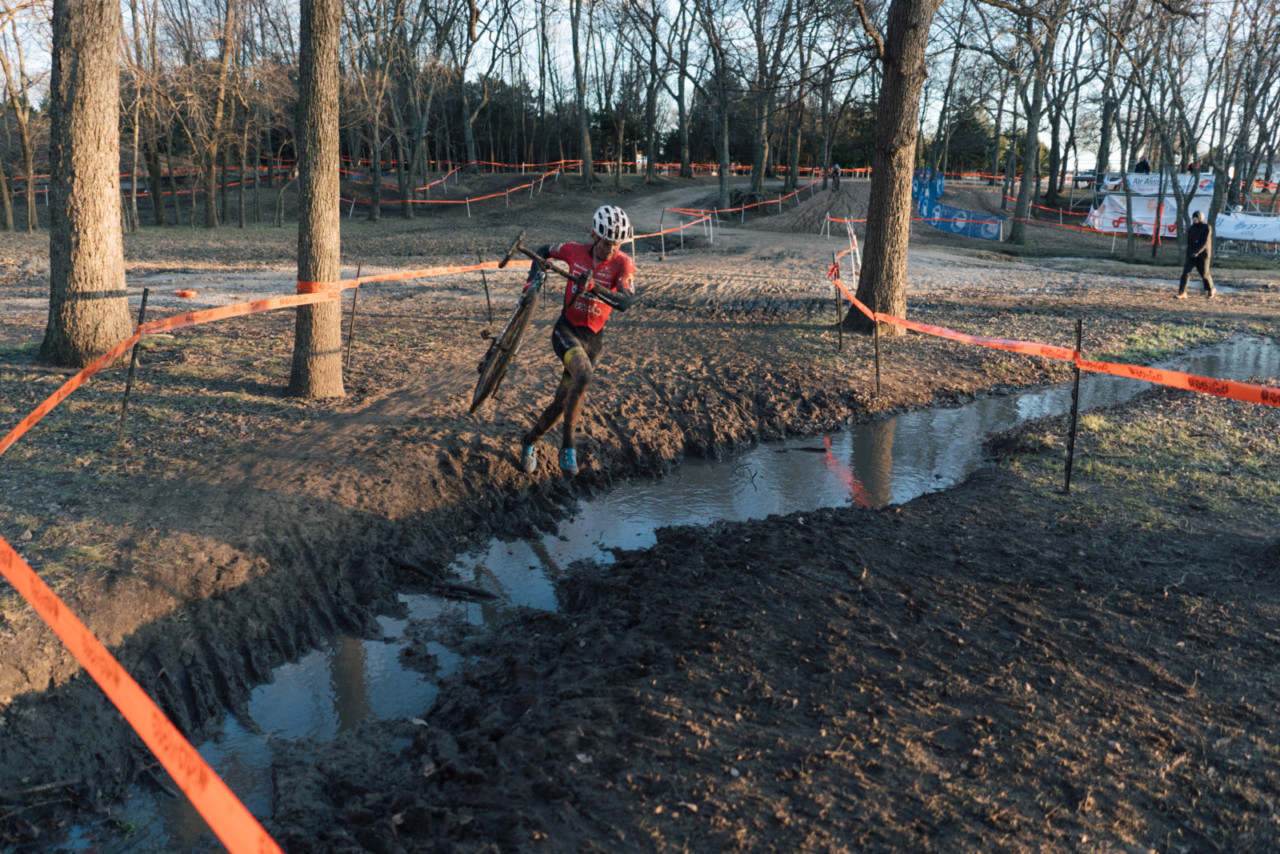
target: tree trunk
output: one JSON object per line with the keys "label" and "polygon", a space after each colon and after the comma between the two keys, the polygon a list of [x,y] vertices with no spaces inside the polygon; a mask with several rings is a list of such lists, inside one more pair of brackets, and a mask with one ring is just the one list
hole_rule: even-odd
{"label": "tree trunk", "polygon": [[1060,152],[1061,140],[1061,119],[1062,109],[1055,103],[1050,110],[1050,148],[1049,155],[1048,186],[1045,198],[1047,207],[1057,207],[1059,202],[1058,198],[1060,179],[1060,171],[1062,171],[1063,159]]}
{"label": "tree trunk", "polygon": [[132,160],[130,172],[130,189],[128,206],[131,232],[136,234],[140,229],[140,224],[137,201],[138,200],[140,132],[139,124],[140,120],[140,100],[135,100],[133,115],[133,127]]}
{"label": "tree trunk", "polygon": [[182,226],[182,217],[178,185],[173,155],[172,137],[170,135],[166,155],[166,164],[168,168],[168,177],[169,193],[172,197],[174,204],[174,226]]}
{"label": "tree trunk", "polygon": [[229,172],[230,166],[228,146],[223,145],[220,152],[221,162],[221,179],[219,207],[220,222],[228,222],[229,186]]}
{"label": "tree trunk", "polygon": [[770,105],[763,103],[761,98],[757,98],[756,109],[752,124],[753,137],[752,144],[752,176],[748,192],[753,195],[763,195],[765,169],[769,152],[768,139],[768,122],[767,118]]}
{"label": "tree trunk", "polygon": [[262,171],[262,151],[261,146],[262,134],[259,132],[254,134],[254,149],[255,155],[253,160],[254,164],[253,171],[253,205],[254,211],[253,220],[257,225],[262,219],[261,199]]}
{"label": "tree trunk", "polygon": [[55,0],[53,7],[53,54],[50,90],[51,187],[50,270],[51,286],[48,322],[40,353],[41,362],[82,368],[130,335],[132,329],[126,294],[122,236],[120,228],[119,137],[119,78],[117,62],[122,24],[121,4],[108,0]]}
{"label": "tree trunk", "polygon": [[[904,316],[906,312],[907,252],[912,209],[911,188],[917,138],[916,118],[919,110],[920,94],[926,75],[926,50],[931,21],[942,0],[892,0],[888,15],[888,31],[882,54],[883,78],[878,104],[864,254],[857,292],[858,299],[874,311]],[[847,328],[870,332],[874,325],[859,310],[851,308],[844,321]],[[905,334],[900,327],[884,324],[880,332],[891,336]]]}
{"label": "tree trunk", "polygon": [[728,102],[727,87],[722,84],[718,108],[719,114],[719,126],[717,136],[717,149],[719,158],[718,207],[724,209],[731,207],[730,194],[731,165],[730,148],[730,106]]}
{"label": "tree trunk", "polygon": [[376,117],[372,121],[370,138],[371,146],[370,163],[371,191],[370,210],[368,218],[371,222],[379,222],[380,218],[382,199],[382,149],[380,125]]}
{"label": "tree trunk", "polygon": [[[339,39],[341,12],[340,0],[302,0],[300,28],[298,125],[297,130],[299,186],[298,281],[313,283],[316,290],[338,292],[340,272],[339,144]],[[298,308],[289,395],[310,398],[343,396],[344,392],[342,370],[341,303],[336,299]]]}
{"label": "tree trunk", "polygon": [[246,109],[245,122],[239,147],[239,164],[238,201],[238,227],[243,230],[246,226],[246,212],[247,156],[249,133],[249,116]]}
{"label": "tree trunk", "polygon": [[18,122],[20,141],[22,150],[27,192],[27,232],[36,232],[40,230],[38,213],[34,154],[29,125],[26,119],[22,118]]}
{"label": "tree trunk", "polygon": [[0,197],[3,201],[3,229],[7,232],[14,232],[14,227],[13,209],[9,191],[9,183],[4,173],[2,165],[0,165]]}
{"label": "tree trunk", "polygon": [[153,208],[154,224],[158,226],[168,226],[168,221],[163,184],[163,173],[154,136],[154,124],[149,120],[148,127],[150,132],[143,141],[143,157],[148,173],[148,192]]}
{"label": "tree trunk", "polygon": [[802,135],[804,119],[804,108],[803,101],[801,98],[796,106],[795,121],[792,133],[792,139],[788,156],[788,177],[786,187],[787,191],[794,191],[798,188],[800,155],[803,139]]}
{"label": "tree trunk", "polygon": [[584,183],[590,186],[594,179],[592,142],[590,132],[590,116],[587,105],[586,61],[583,55],[584,51],[583,44],[590,41],[590,16],[588,16],[587,33],[581,33],[582,23],[583,0],[570,0],[571,38],[575,85],[575,101],[577,110],[582,162],[581,173]]}
{"label": "tree trunk", "polygon": [[[233,49],[232,40],[235,27],[235,0],[227,0],[224,17],[220,50],[219,69],[213,116],[205,158],[206,170],[204,174],[206,195],[205,204],[205,228],[218,228],[218,200],[215,194],[220,152],[225,171],[226,155],[220,149],[226,99],[226,89]],[[226,218],[224,189],[222,216]]]}
{"label": "tree trunk", "polygon": [[466,163],[475,164],[467,170],[474,174],[479,174],[480,170],[479,163],[479,158],[473,122],[473,111],[471,107],[469,97],[466,90],[464,81],[461,87],[461,99]]}

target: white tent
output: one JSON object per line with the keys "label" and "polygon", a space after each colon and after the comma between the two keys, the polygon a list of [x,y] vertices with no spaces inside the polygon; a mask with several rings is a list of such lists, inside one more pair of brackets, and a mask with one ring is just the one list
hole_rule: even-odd
{"label": "white tent", "polygon": [[[1182,194],[1212,195],[1215,181],[1213,173],[1183,173],[1171,176],[1160,173],[1129,173],[1127,177],[1131,191],[1134,195],[1151,196],[1158,196],[1162,189],[1166,199],[1174,199],[1172,176],[1176,178]],[[1123,195],[1122,181],[1118,178],[1105,184],[1105,189],[1112,193]]]}
{"label": "white tent", "polygon": [[[1158,221],[1161,239],[1175,239],[1177,235],[1177,207],[1172,178],[1176,177],[1182,194],[1191,196],[1188,210],[1208,212],[1214,188],[1213,173],[1166,175],[1159,173],[1131,173],[1127,177],[1131,193],[1133,231],[1140,235],[1153,235]],[[1253,215],[1236,212],[1219,214],[1214,224],[1215,237],[1219,239],[1271,243],[1280,242],[1280,217]],[[1122,182],[1118,179],[1107,183],[1108,193],[1084,220],[1087,226],[1104,233],[1125,234],[1128,230],[1129,216]]]}
{"label": "white tent", "polygon": [[[1177,234],[1176,219],[1176,205],[1171,198],[1162,205],[1158,203],[1157,197],[1147,196],[1133,196],[1132,201],[1132,217],[1135,234],[1152,235],[1158,218],[1162,239],[1175,239]],[[1127,233],[1128,218],[1124,193],[1111,193],[1104,197],[1099,205],[1088,214],[1084,224],[1098,231],[1108,233]]]}

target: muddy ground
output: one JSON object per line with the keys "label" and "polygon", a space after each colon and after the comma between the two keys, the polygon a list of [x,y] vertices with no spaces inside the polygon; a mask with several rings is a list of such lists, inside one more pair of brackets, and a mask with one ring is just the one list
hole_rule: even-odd
{"label": "muddy ground", "polygon": [[[331,743],[280,745],[273,756],[273,802],[262,822],[288,851],[1274,850],[1280,835],[1277,679],[1277,412],[1158,390],[1085,424],[1073,493],[1060,493],[1064,424],[1038,424],[992,444],[993,464],[959,488],[886,509],[839,508],[748,523],[662,530],[656,548],[622,554],[612,567],[580,566],[558,584],[559,612],[511,611],[485,630],[458,637],[477,662],[443,683],[439,701],[415,720],[371,722]],[[519,275],[491,275],[494,322],[475,275],[363,288],[346,397],[332,402],[284,399],[293,317],[280,311],[147,342],[125,443],[115,443],[123,372],[99,376],[0,459],[0,529],[195,740],[225,713],[244,714],[249,690],[275,667],[341,631],[377,637],[376,614],[395,612],[397,592],[439,588],[453,555],[494,535],[516,537],[551,528],[579,499],[629,477],[663,477],[689,456],[720,456],[751,444],[1069,378],[1063,364],[912,336],[887,340],[879,393],[868,338],[837,338],[827,264],[840,243],[816,233],[826,212],[865,210],[866,183],[845,182],[839,195],[808,194],[794,207],[665,245],[648,239],[636,247],[642,303],[615,319],[588,403],[576,479],[553,470],[558,430],[546,437],[535,476],[515,470],[516,439],[551,393],[559,372],[546,340],[556,309],[549,299],[498,399],[467,415],[476,362],[518,293]],[[1021,254],[914,226],[909,309],[915,318],[977,334],[1071,344],[1080,317],[1088,356],[1141,363],[1234,333],[1272,334],[1280,297],[1278,271],[1224,258],[1219,300],[1172,301],[1176,249],[1143,266],[1119,263],[1106,238],[1036,225],[1034,248]],[[0,850],[46,850],[66,823],[90,824],[99,850],[153,850],[109,820],[127,784],[165,785],[151,758],[12,590],[0,603]],[[664,205],[711,202],[713,186],[681,182],[587,195],[563,181],[507,207],[343,224],[346,275],[497,258],[521,228],[531,244],[584,237],[591,210],[604,200],[627,206],[641,231],[656,231]],[[289,291],[293,231],[261,228],[212,235],[154,230],[127,239],[132,300],[150,283],[159,314]],[[15,423],[63,379],[32,364],[44,321],[39,237],[0,236],[5,268],[0,334],[4,424]],[[977,186],[954,188],[952,203],[999,207]],[[193,302],[170,295],[184,284],[200,292]],[[470,179],[476,195],[504,179]]]}

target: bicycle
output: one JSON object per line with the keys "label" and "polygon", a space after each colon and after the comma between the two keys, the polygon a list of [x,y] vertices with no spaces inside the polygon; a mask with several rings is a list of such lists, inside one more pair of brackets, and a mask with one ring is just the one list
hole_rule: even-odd
{"label": "bicycle", "polygon": [[508,368],[520,349],[523,338],[533,317],[541,291],[548,272],[554,272],[570,280],[574,279],[570,273],[523,246],[522,241],[526,234],[522,231],[499,264],[499,268],[505,268],[517,251],[533,259],[536,268],[515,309],[501,333],[493,339],[488,350],[478,366],[479,377],[469,412],[474,413],[476,409],[498,390]]}

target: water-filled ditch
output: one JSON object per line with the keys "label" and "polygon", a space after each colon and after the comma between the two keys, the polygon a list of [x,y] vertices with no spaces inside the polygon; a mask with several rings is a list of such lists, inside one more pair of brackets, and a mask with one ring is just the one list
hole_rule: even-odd
{"label": "water-filled ditch", "polygon": [[[456,579],[496,597],[482,602],[449,600],[429,595],[403,596],[407,617],[379,619],[385,636],[377,641],[338,636],[329,644],[275,670],[273,682],[255,688],[249,705],[250,725],[229,717],[220,733],[199,750],[255,814],[266,814],[270,807],[271,740],[329,739],[365,720],[423,716],[435,698],[438,678],[464,666],[463,658],[440,643],[427,643],[439,666],[433,678],[400,664],[411,628],[452,619],[481,625],[498,608],[514,606],[555,609],[554,579],[574,561],[613,562],[613,550],[652,546],[658,527],[744,520],[854,503],[878,508],[955,486],[982,464],[982,444],[987,437],[1031,420],[1069,412],[1071,403],[1070,383],[1013,395],[983,398],[958,407],[910,412],[834,434],[761,446],[725,461],[686,461],[675,474],[662,480],[627,483],[581,504],[556,533],[514,542],[492,541],[485,550],[461,556],[450,569]],[[208,828],[184,799],[167,799],[140,788],[124,809],[123,819],[146,829],[138,845],[182,852],[202,847]],[[1280,377],[1280,348],[1270,341],[1237,337],[1162,365],[1191,373],[1240,380]],[[1081,408],[1095,408],[1122,402],[1151,386],[1137,381],[1087,374],[1082,383]],[[73,840],[64,850],[83,848]]]}

